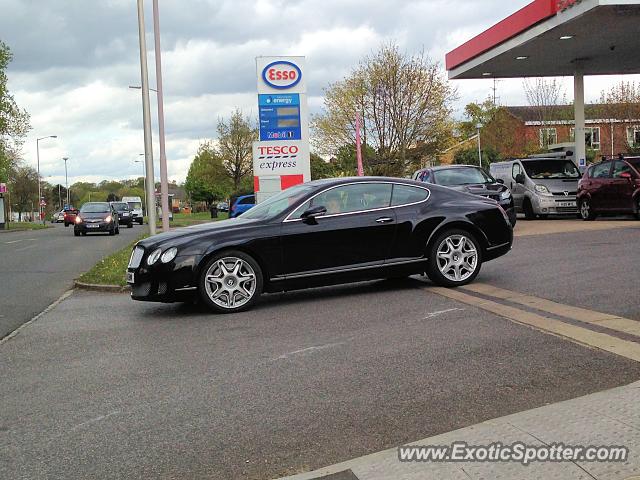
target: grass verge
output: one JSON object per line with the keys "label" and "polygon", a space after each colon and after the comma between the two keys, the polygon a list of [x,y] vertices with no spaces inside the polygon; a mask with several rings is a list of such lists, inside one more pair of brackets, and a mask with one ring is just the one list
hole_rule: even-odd
{"label": "grass verge", "polygon": [[126,271],[133,245],[137,242],[148,235],[142,235],[136,240],[120,250],[102,259],[87,272],[79,277],[78,281],[85,283],[101,285],[111,285],[126,286]]}
{"label": "grass verge", "polygon": [[6,224],[6,230],[13,231],[39,230],[49,228],[53,228],[49,225],[40,223],[22,222],[10,222]]}

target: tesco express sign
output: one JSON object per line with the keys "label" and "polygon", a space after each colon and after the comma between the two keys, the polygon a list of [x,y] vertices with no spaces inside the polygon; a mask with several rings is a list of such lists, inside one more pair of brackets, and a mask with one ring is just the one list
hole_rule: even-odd
{"label": "tesco express sign", "polygon": [[302,71],[297,65],[289,61],[279,60],[266,65],[262,71],[262,78],[265,84],[275,89],[280,89],[282,90],[292,88],[300,82],[302,78]]}

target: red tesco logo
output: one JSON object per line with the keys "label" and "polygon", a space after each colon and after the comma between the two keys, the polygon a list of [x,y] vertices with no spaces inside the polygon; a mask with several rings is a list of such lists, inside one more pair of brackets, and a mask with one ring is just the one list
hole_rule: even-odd
{"label": "red tesco logo", "polygon": [[289,155],[295,155],[299,153],[299,147],[295,145],[289,146],[258,146],[260,156]]}

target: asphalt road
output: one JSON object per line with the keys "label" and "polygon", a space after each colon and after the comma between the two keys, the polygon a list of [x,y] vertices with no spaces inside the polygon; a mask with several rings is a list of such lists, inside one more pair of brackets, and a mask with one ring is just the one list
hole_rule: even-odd
{"label": "asphalt road", "polygon": [[[413,279],[397,282],[376,282],[267,296],[252,311],[236,315],[212,315],[194,306],[135,303],[126,296],[77,292],[0,347],[0,464],[6,479],[68,478],[265,479],[324,466],[489,419],[639,380],[640,363],[549,335],[430,292],[428,283]],[[631,269],[640,259],[640,252],[632,247],[638,229],[519,238],[511,254],[486,266],[477,281],[541,295],[578,306],[593,305],[604,311],[626,313],[628,318],[638,318],[637,288],[631,286]]]}
{"label": "asphalt road", "polygon": [[111,237],[107,234],[94,234],[83,237],[74,237],[72,227],[65,228],[63,224],[54,224],[54,228],[20,232],[0,232],[0,332],[0,338],[5,336],[41,312],[73,285],[73,280],[93,266],[97,261],[131,242],[147,228],[135,225],[132,229],[120,228],[120,235]]}

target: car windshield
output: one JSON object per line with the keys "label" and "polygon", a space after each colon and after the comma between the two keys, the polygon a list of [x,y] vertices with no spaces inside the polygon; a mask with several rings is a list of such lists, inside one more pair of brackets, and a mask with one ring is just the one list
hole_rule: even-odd
{"label": "car windshield", "polygon": [[142,209],[142,206],[140,202],[128,202],[129,207],[133,210],[134,209],[138,209],[136,210]]}
{"label": "car windshield", "polygon": [[129,209],[129,207],[127,203],[112,203],[113,207],[118,211],[128,211]]}
{"label": "car windshield", "polygon": [[107,203],[89,203],[84,205],[83,205],[81,209],[81,213],[107,213],[111,210]]}
{"label": "car windshield", "polygon": [[545,160],[531,160],[523,161],[524,168],[530,179],[576,179],[580,177],[580,173],[574,163],[568,160],[562,160],[549,159]]}
{"label": "car windshield", "polygon": [[484,184],[495,183],[495,180],[482,169],[474,167],[458,167],[439,170],[434,171],[435,183],[446,186],[452,186],[474,184]]}
{"label": "car windshield", "polygon": [[279,215],[291,206],[295,205],[302,198],[313,191],[316,187],[305,184],[301,184],[287,189],[268,199],[252,208],[241,215],[242,218],[261,219],[267,219]]}

